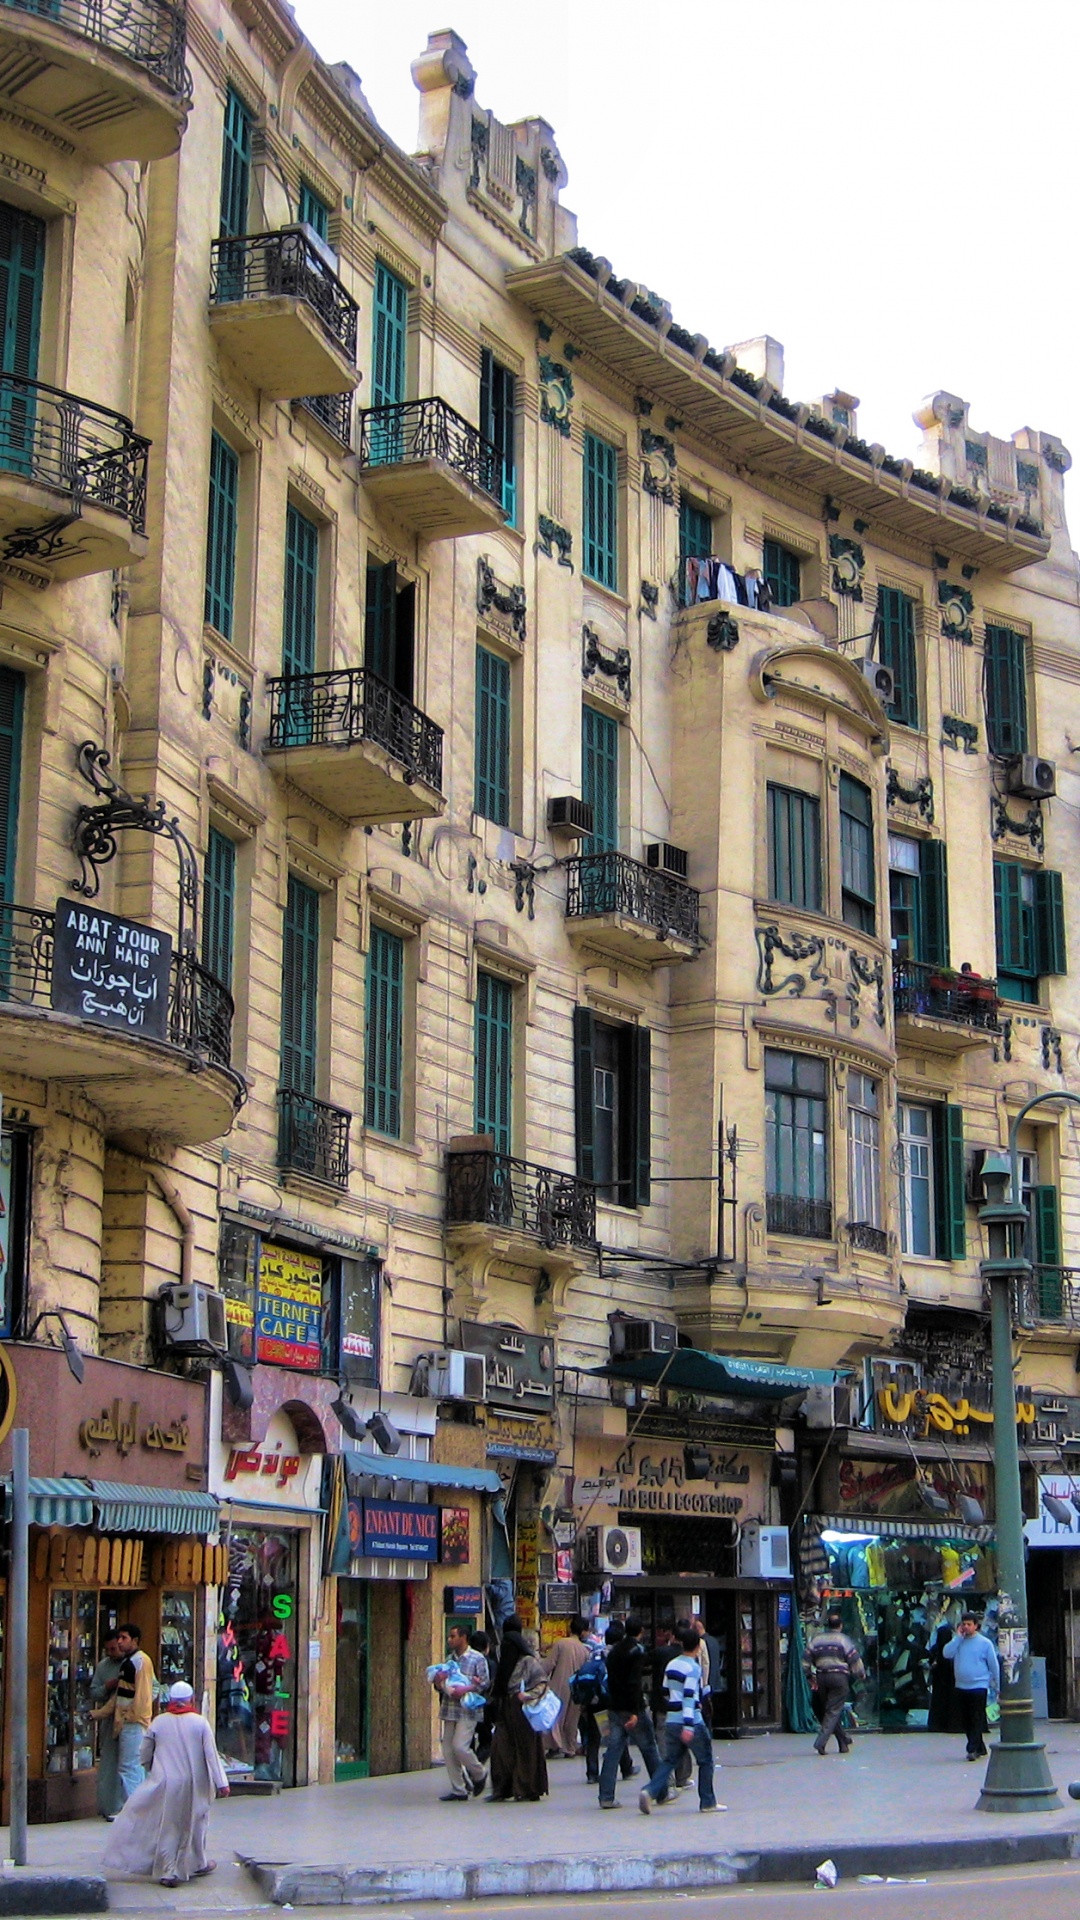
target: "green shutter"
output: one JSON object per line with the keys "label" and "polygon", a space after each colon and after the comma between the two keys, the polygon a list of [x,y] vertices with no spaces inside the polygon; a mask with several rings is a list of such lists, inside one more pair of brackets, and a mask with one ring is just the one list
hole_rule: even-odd
{"label": "green shutter", "polygon": [[479,816],[504,826],[510,824],[511,774],[511,668],[508,662],[484,647],[476,647],[474,807]]}
{"label": "green shutter", "polygon": [[365,1125],[392,1138],[402,1136],[402,1084],[404,1021],[404,939],[388,931],[373,925],[368,956],[367,979],[365,1101]]}
{"label": "green shutter", "polygon": [[247,233],[253,115],[231,85],[227,90],[223,137],[219,233],[221,238],[234,238]]}
{"label": "green shutter", "polygon": [[21,775],[21,753],[24,695],[24,681],[21,675],[7,668],[0,668],[0,902],[10,904],[14,901],[16,882],[17,833]]}
{"label": "green shutter", "polygon": [[306,181],[301,181],[298,205],[298,218],[300,223],[308,225],[323,241],[329,241],[329,207]]}
{"label": "green shutter", "polygon": [[282,673],[290,676],[309,675],[315,671],[317,643],[319,528],[290,503],[287,507],[286,524],[282,658]]}
{"label": "green shutter", "polygon": [[[406,379],[406,342],[408,311],[408,286],[381,261],[376,261],[371,397],[371,404],[376,407],[395,405],[404,400]],[[382,452],[382,460],[393,458],[393,447]]]}
{"label": "green shutter", "polygon": [[211,437],[204,613],[205,621],[228,641],[233,635],[240,459],[223,438],[215,431]]}
{"label": "green shutter", "polygon": [[290,875],[284,923],[282,985],[281,1053],[282,1086],[301,1094],[315,1096],[317,1075],[319,939],[320,901],[318,892]]}
{"label": "green shutter", "polygon": [[397,575],[394,561],[384,565],[369,560],[367,565],[364,652],[365,669],[389,684],[393,684],[396,655],[396,619]]}
{"label": "green shutter", "polygon": [[984,665],[984,697],[988,748],[991,754],[1004,758],[1011,758],[1026,753],[1028,742],[1026,658],[1027,650],[1025,636],[1010,629],[988,625],[985,634]]}
{"label": "green shutter", "polygon": [[586,432],[584,446],[583,570],[586,575],[613,591],[618,589],[618,457],[616,448],[593,434]]}
{"label": "green shutter", "polygon": [[999,972],[1031,975],[1035,970],[1035,957],[1032,949],[1031,922],[1023,901],[1023,869],[1016,863],[999,860],[994,862],[994,892],[997,965]]}
{"label": "green shutter", "polygon": [[949,914],[946,844],[940,840],[926,840],[920,843],[920,865],[917,916],[916,960],[937,967],[948,967],[950,963]]}
{"label": "green shutter", "polygon": [[594,1068],[595,1018],[589,1007],[575,1006],[573,1013],[574,1078],[577,1174],[580,1179],[591,1181],[595,1178],[594,1143]]}
{"label": "green shutter", "polygon": [[713,524],[711,516],[684,498],[680,498],[678,535],[679,543],[679,596],[682,605],[690,604],[687,590],[685,562],[689,559],[708,558],[712,556]]}
{"label": "green shutter", "polygon": [[490,349],[483,347],[481,351],[480,428],[482,434],[495,448],[501,460],[501,502],[510,525],[516,525],[517,505],[515,446],[515,422],[516,386],[514,374],[496,361]]}
{"label": "green shutter", "polygon": [[1031,1221],[1031,1243],[1038,1272],[1037,1289],[1040,1316],[1047,1319],[1060,1319],[1063,1315],[1062,1249],[1057,1187],[1049,1184],[1039,1184],[1030,1189],[1028,1196]]}
{"label": "green shutter", "polygon": [[766,538],[763,543],[762,571],[769,588],[772,604],[779,608],[786,608],[796,603],[801,597],[801,562],[800,557],[774,540]]}
{"label": "green shutter", "polygon": [[513,1010],[513,990],[510,984],[484,972],[477,974],[477,994],[475,1010],[475,1129],[477,1133],[493,1135],[496,1152],[510,1154],[512,1144]]}
{"label": "green shutter", "polygon": [[0,347],[0,370],[30,379],[36,379],[38,367],[40,320],[45,258],[46,227],[44,222],[5,203],[0,203],[0,321],[3,331]]}
{"label": "green shutter", "polygon": [[821,911],[820,807],[817,799],[800,791],[770,784],[767,791],[768,879],[770,899],[813,911]]}
{"label": "green shutter", "polygon": [[233,972],[236,854],[235,843],[211,826],[204,865],[202,947],[202,963],[216,979],[231,988]]}
{"label": "green shutter", "polygon": [[936,1254],[940,1260],[961,1261],[967,1257],[963,1108],[949,1104],[934,1109],[935,1137]]}
{"label": "green shutter", "polygon": [[637,1026],[629,1029],[632,1115],[634,1131],[632,1161],[634,1190],[629,1199],[629,1205],[646,1207],[651,1201],[651,1033],[647,1027]]}
{"label": "green shutter", "polygon": [[613,717],[586,705],[582,712],[582,797],[593,809],[593,832],[588,844],[589,853],[602,853],[618,851],[619,829],[619,724]]}
{"label": "green shutter", "polygon": [[1034,970],[1037,975],[1060,975],[1068,972],[1065,935],[1062,874],[1052,870],[1038,870],[1034,875],[1034,924],[1035,946]]}
{"label": "green shutter", "polygon": [[895,685],[895,699],[887,709],[889,717],[900,725],[917,728],[919,720],[918,683],[915,638],[915,609],[913,600],[898,590],[882,587],[877,594],[878,658],[892,672]]}

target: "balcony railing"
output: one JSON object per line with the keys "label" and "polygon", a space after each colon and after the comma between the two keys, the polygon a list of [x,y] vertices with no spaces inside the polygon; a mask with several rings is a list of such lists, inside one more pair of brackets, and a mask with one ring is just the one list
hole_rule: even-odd
{"label": "balcony railing", "polygon": [[145,532],[148,441],[134,431],[130,419],[92,402],[13,373],[0,373],[0,470],[66,495],[77,511],[87,504],[122,514],[138,534]]}
{"label": "balcony railing", "polygon": [[1042,1324],[1075,1327],[1080,1326],[1080,1270],[1036,1264],[1029,1274],[1015,1284],[1014,1305],[1015,1317],[1022,1326],[1034,1326]]}
{"label": "balcony railing", "polygon": [[991,1032],[999,1031],[998,1013],[999,1001],[995,981],[907,959],[893,959],[894,1008],[896,1015],[919,1015],[954,1025],[971,1027]]}
{"label": "balcony railing", "polygon": [[440,461],[502,505],[503,462],[498,451],[476,428],[439,397],[365,409],[359,413],[359,462],[361,469],[432,460]]}
{"label": "balcony railing", "polygon": [[302,396],[296,404],[312,415],[326,430],[346,448],[351,448],[353,424],[353,397],[351,393]]}
{"label": "balcony railing", "polygon": [[192,87],[185,66],[186,42],[186,10],[183,4],[170,5],[161,0],[1,0],[10,10],[40,17],[131,61],[179,101],[188,98]]}
{"label": "balcony railing", "polygon": [[649,867],[621,853],[609,852],[570,857],[564,862],[567,872],[567,918],[587,918],[610,915],[626,917],[654,930],[658,938],[673,937],[699,945],[699,891],[664,871]]}
{"label": "balcony railing", "polygon": [[848,1239],[851,1249],[867,1251],[886,1256],[890,1248],[887,1230],[867,1222],[850,1222],[848,1226]]}
{"label": "balcony railing", "polygon": [[314,311],[328,336],[351,364],[356,365],[357,305],[303,230],[288,228],[274,232],[219,239],[212,243],[211,304],[224,304],[282,296],[300,298]]}
{"label": "balcony railing", "polygon": [[587,1250],[596,1244],[596,1189],[591,1182],[491,1150],[449,1151],[447,1158],[447,1224],[482,1223],[502,1227],[537,1240],[546,1249],[569,1245]]}
{"label": "balcony railing", "polygon": [[441,790],[443,730],[397,691],[367,669],[357,667],[304,675],[272,677],[268,682],[271,699],[269,746],[275,748],[326,746],[338,749],[366,741],[386,750],[404,767],[406,782],[420,780],[436,790]]}
{"label": "balcony railing", "polygon": [[280,1168],[302,1174],[314,1180],[345,1190],[349,1180],[349,1151],[350,1113],[305,1094],[283,1088],[278,1091],[279,1112],[278,1163]]}
{"label": "balcony railing", "polygon": [[832,1207],[829,1201],[782,1194],[768,1194],[766,1198],[766,1221],[768,1230],[780,1234],[807,1238],[832,1239]]}
{"label": "balcony railing", "polygon": [[[230,1069],[234,1003],[229,990],[188,953],[173,954],[167,1037],[172,1045],[224,1069]],[[0,1004],[51,1006],[54,928],[54,912],[0,903]]]}

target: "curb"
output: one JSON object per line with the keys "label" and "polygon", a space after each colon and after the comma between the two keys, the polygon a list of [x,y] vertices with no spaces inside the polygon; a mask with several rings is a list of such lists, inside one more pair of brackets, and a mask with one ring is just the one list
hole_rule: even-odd
{"label": "curb", "polygon": [[70,1915],[106,1912],[109,1906],[108,1888],[105,1878],[94,1875],[82,1875],[30,1868],[11,1868],[0,1871],[0,1915]]}
{"label": "curb", "polygon": [[971,1867],[999,1867],[1080,1857],[1080,1827],[1056,1832],[914,1842],[868,1842],[855,1846],[753,1850],[670,1855],[612,1854],[538,1860],[369,1868],[348,1864],[324,1865],[268,1863],[237,1855],[267,1899],[278,1906],[362,1906],[410,1901],[465,1901],[504,1896],[695,1890],[738,1884],[814,1883],[817,1865],[827,1855],[833,1859],[843,1881],[865,1873],[885,1876],[937,1873]]}

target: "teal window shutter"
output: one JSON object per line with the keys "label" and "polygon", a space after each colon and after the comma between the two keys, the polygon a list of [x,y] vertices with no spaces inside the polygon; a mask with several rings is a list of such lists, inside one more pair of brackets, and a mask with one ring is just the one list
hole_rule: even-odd
{"label": "teal window shutter", "polygon": [[222,437],[215,431],[211,437],[204,614],[206,622],[229,641],[233,636],[240,458]]}
{"label": "teal window shutter", "polygon": [[501,460],[502,487],[501,502],[509,525],[517,525],[517,494],[515,450],[515,419],[516,383],[514,374],[495,359],[490,349],[483,347],[481,351],[480,432],[495,448]]}
{"label": "teal window shutter", "polygon": [[963,1109],[959,1106],[947,1104],[935,1109],[935,1148],[936,1250],[939,1260],[962,1261],[967,1256]]}
{"label": "teal window shutter", "polygon": [[939,840],[925,840],[920,845],[920,868],[917,913],[917,951],[914,957],[923,963],[940,967],[949,967],[950,960],[948,890],[946,844]]}
{"label": "teal window shutter", "polygon": [[397,582],[396,565],[393,561],[384,565],[369,560],[367,565],[364,656],[365,668],[390,685],[394,683],[396,652],[396,616]]}
{"label": "teal window shutter", "polygon": [[584,443],[583,556],[583,573],[614,592],[618,587],[618,457],[616,448],[588,431]]}
{"label": "teal window shutter", "polygon": [[22,676],[8,668],[0,668],[0,902],[10,904],[14,900],[16,884],[17,835],[21,777],[21,755],[25,683]]}
{"label": "teal window shutter", "polygon": [[618,851],[619,827],[619,725],[616,718],[585,705],[582,716],[582,797],[593,809],[593,832],[588,844],[589,853],[602,853]]}
{"label": "teal window shutter", "polygon": [[767,538],[763,541],[762,570],[771,595],[772,604],[779,608],[787,608],[801,599],[801,560],[799,555],[786,548],[773,539]]}
{"label": "teal window shutter", "polygon": [[229,86],[226,96],[223,141],[219,230],[220,238],[234,238],[247,234],[253,115],[234,88]]}
{"label": "teal window shutter", "polygon": [[999,860],[994,862],[994,886],[997,965],[1000,972],[1013,974],[1028,975],[1035,973],[1035,957],[1030,914],[1024,899],[1024,869],[1014,862]]}
{"label": "teal window shutter", "polygon": [[209,831],[203,881],[202,964],[214,978],[231,988],[233,973],[236,870],[236,846],[230,839],[212,826]]}
{"label": "teal window shutter", "polygon": [[1062,1250],[1058,1193],[1054,1184],[1040,1184],[1031,1188],[1027,1195],[1030,1212],[1034,1260],[1037,1269],[1036,1282],[1040,1317],[1047,1319],[1062,1319],[1064,1309],[1064,1287],[1062,1267]]}
{"label": "teal window shutter", "polygon": [[816,797],[771,783],[767,788],[768,874],[769,895],[773,900],[812,911],[821,911],[820,807]]}
{"label": "teal window shutter", "polygon": [[915,637],[915,605],[911,598],[896,589],[881,587],[877,595],[878,658],[893,674],[895,693],[894,701],[887,709],[889,717],[900,725],[917,728],[919,721],[918,683]]}
{"label": "teal window shutter", "polygon": [[1052,870],[1039,870],[1034,873],[1034,942],[1035,946],[1034,969],[1037,975],[1061,975],[1068,971],[1066,950],[1062,874]]}
{"label": "teal window shutter", "polygon": [[984,698],[988,750],[995,756],[1009,758],[1021,755],[1028,750],[1027,688],[1027,645],[1024,635],[1000,626],[988,625],[985,632],[984,665]]}
{"label": "teal window shutter", "polygon": [[307,675],[315,672],[317,643],[319,528],[290,503],[287,507],[286,522],[282,660],[282,673],[291,676]]}
{"label": "teal window shutter", "polygon": [[301,181],[298,205],[298,216],[300,223],[308,225],[324,241],[329,241],[329,220],[330,210],[327,204],[306,181]]}
{"label": "teal window shutter", "polygon": [[320,898],[319,893],[290,874],[283,932],[281,1047],[282,1087],[310,1097],[315,1097],[317,1077]]}
{"label": "teal window shutter", "polygon": [[633,1132],[632,1168],[633,1190],[628,1203],[632,1206],[647,1206],[651,1199],[651,1032],[646,1026],[636,1026],[629,1029],[629,1042]]}
{"label": "teal window shutter", "polygon": [[403,1125],[403,1075],[405,942],[401,937],[374,925],[371,930],[367,975],[365,1103],[365,1125],[394,1139],[401,1137]]}
{"label": "teal window shutter", "polygon": [[713,522],[711,516],[684,498],[680,498],[678,535],[679,543],[679,592],[681,605],[689,605],[685,561],[691,558],[698,559],[711,557],[713,549]]}
{"label": "teal window shutter", "polygon": [[595,1036],[595,1016],[588,1007],[574,1006],[573,1015],[574,1078],[577,1174],[579,1178],[590,1182],[595,1179],[594,1070]]}
{"label": "teal window shutter", "polygon": [[[374,308],[371,403],[375,407],[395,405],[404,401],[406,380],[406,343],[408,316],[408,286],[380,260],[376,262]],[[388,459],[393,456],[388,451],[382,458]]]}
{"label": "teal window shutter", "polygon": [[0,203],[0,324],[3,330],[0,345],[0,370],[30,379],[37,377],[40,339],[40,318],[44,275],[46,228],[44,222],[5,203]]}
{"label": "teal window shutter", "polygon": [[862,783],[841,771],[839,782],[842,916],[846,923],[864,931],[874,933],[876,924],[876,885],[872,803],[870,790]]}
{"label": "teal window shutter", "polygon": [[482,646],[476,646],[474,808],[482,817],[504,826],[510,825],[511,778],[511,664]]}
{"label": "teal window shutter", "polygon": [[475,1128],[477,1133],[493,1134],[496,1151],[503,1154],[511,1153],[512,1129],[513,1034],[513,989],[510,984],[484,972],[478,972],[475,1012]]}

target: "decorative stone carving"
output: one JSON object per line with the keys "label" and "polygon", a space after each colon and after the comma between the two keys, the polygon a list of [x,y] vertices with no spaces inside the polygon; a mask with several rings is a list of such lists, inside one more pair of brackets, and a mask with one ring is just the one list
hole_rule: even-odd
{"label": "decorative stone carving", "polygon": [[638,611],[639,616],[647,617],[655,622],[658,617],[659,586],[643,579],[640,584],[640,599]]}
{"label": "decorative stone carving", "polygon": [[541,353],[538,357],[538,367],[540,391],[540,416],[542,421],[548,424],[565,437],[570,436],[571,406],[574,393],[573,377],[565,364]]}
{"label": "decorative stone carving", "polygon": [[534,237],[537,188],[537,178],[536,169],[528,165],[518,155],[515,169],[516,183],[521,206],[519,222],[522,231],[530,237]]}
{"label": "decorative stone carving", "polygon": [[977,752],[978,732],[977,725],[946,714],[942,720],[942,745],[947,745],[958,752],[962,741],[964,753],[973,754]]}
{"label": "decorative stone carving", "polygon": [[[809,979],[826,984],[828,976],[825,965],[825,940],[819,935],[805,935],[793,930],[782,936],[777,922],[754,929],[759,951],[757,990],[767,997],[786,992],[792,997],[801,997],[805,992]],[[793,970],[778,981],[774,976],[774,964],[777,953],[797,963],[813,961],[806,974]]]}
{"label": "decorative stone carving", "polygon": [[871,988],[875,993],[875,1008],[874,1017],[877,1025],[884,1030],[886,1023],[886,1012],[884,986],[884,969],[881,957],[869,958],[849,948],[848,963],[850,978],[848,986],[849,1016],[853,1029],[861,1023],[861,1003],[860,994],[863,987]]}
{"label": "decorative stone carving", "polygon": [[674,505],[677,470],[676,450],[672,441],[643,426],[640,433],[640,448],[642,463],[642,484],[645,491],[669,505]]}
{"label": "decorative stone carving", "polygon": [[927,824],[933,824],[934,816],[933,784],[930,776],[923,776],[917,779],[913,786],[904,786],[896,769],[891,764],[887,767],[886,782],[886,806],[891,807],[898,801],[907,806],[915,807]]}
{"label": "decorative stone carving", "polygon": [[1028,841],[1035,852],[1041,854],[1044,847],[1044,833],[1040,800],[1036,800],[1031,803],[1022,821],[1016,822],[1010,817],[1006,803],[1002,797],[996,794],[991,796],[991,839],[996,842],[1007,835]]}
{"label": "decorative stone carving", "polygon": [[538,539],[535,550],[550,558],[557,558],[558,564],[574,571],[571,558],[573,538],[571,531],[561,526],[545,515],[539,515],[538,520]]}
{"label": "decorative stone carving", "polygon": [[586,622],[582,628],[583,655],[582,660],[582,678],[587,681],[597,672],[614,681],[623,698],[629,701],[631,693],[631,673],[632,663],[630,650],[624,646],[614,647],[606,646],[594,629]]}
{"label": "decorative stone carving", "polygon": [[972,619],[974,609],[972,596],[969,590],[946,580],[938,580],[937,590],[943,631],[946,636],[967,645],[973,642]]}
{"label": "decorative stone carving", "polygon": [[1060,1076],[1063,1072],[1062,1039],[1060,1031],[1048,1024],[1044,1024],[1040,1027],[1042,1064],[1045,1071],[1055,1070]]}
{"label": "decorative stone carving", "polygon": [[706,632],[706,644],[714,650],[729,652],[733,650],[739,639],[739,630],[737,622],[730,613],[724,612],[712,616],[707,623]]}
{"label": "decorative stone carving", "polygon": [[832,565],[832,586],[834,592],[858,602],[863,601],[863,582],[865,567],[865,554],[861,544],[839,534],[829,534],[829,554]]}
{"label": "decorative stone carving", "polygon": [[477,559],[477,608],[481,617],[490,616],[492,611],[505,617],[514,638],[523,645],[527,636],[526,613],[526,591],[523,585],[506,585],[498,581],[488,560],[486,556]]}

